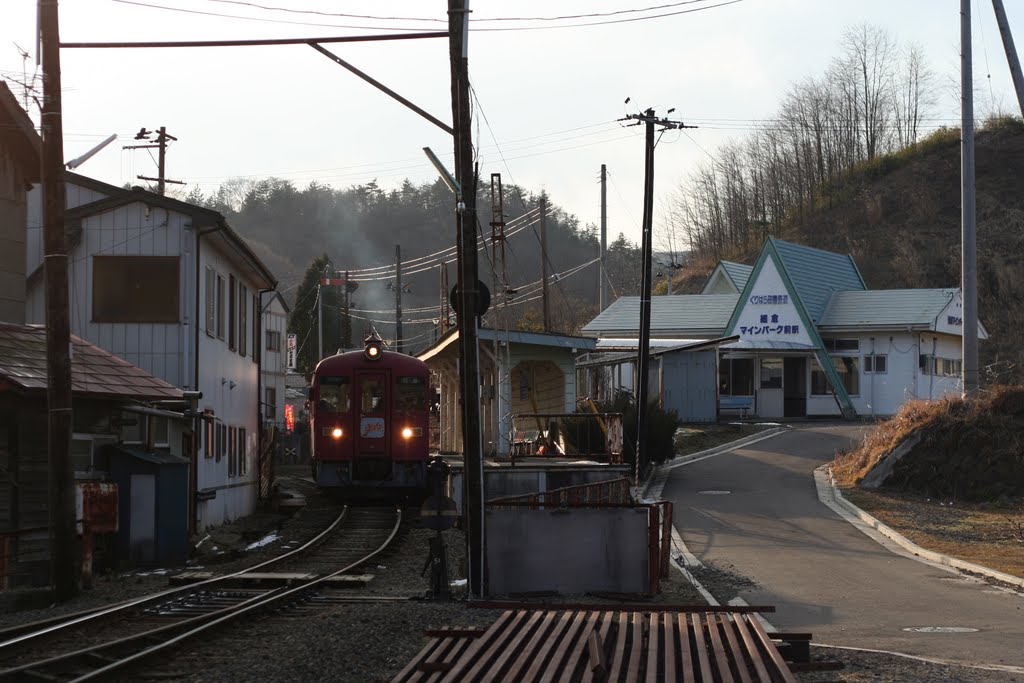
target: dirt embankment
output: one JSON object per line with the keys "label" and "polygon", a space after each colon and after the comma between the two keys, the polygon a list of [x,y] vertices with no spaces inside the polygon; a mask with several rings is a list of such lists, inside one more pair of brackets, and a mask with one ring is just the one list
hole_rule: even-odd
{"label": "dirt embankment", "polygon": [[[856,486],[878,466],[891,465],[892,471],[882,484],[884,488],[930,497],[971,502],[1008,502],[1024,498],[1024,386],[995,386],[970,399],[951,398],[931,403],[922,401],[908,402],[895,417],[882,423],[853,451],[838,456],[833,466],[833,475],[841,486]],[[883,463],[909,438],[917,442],[904,452],[897,462]]]}

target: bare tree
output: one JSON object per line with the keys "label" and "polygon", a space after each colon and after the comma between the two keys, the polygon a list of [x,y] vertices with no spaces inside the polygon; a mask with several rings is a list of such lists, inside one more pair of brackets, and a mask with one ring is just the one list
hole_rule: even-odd
{"label": "bare tree", "polygon": [[914,145],[920,136],[922,123],[932,111],[937,101],[934,86],[934,74],[925,63],[922,48],[917,44],[910,44],[904,49],[902,59],[897,76],[893,81],[892,91],[893,118],[898,146],[902,148]]}
{"label": "bare tree", "polygon": [[889,117],[892,110],[890,102],[896,47],[895,39],[883,28],[862,24],[843,32],[842,44],[846,52],[845,60],[851,73],[856,75],[865,153],[868,160],[886,151],[889,131]]}

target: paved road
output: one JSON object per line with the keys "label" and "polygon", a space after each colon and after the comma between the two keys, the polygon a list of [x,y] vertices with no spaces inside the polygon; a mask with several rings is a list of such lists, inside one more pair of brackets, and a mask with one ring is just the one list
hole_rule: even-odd
{"label": "paved road", "polygon": [[[965,663],[1024,666],[1024,598],[893,553],[839,517],[817,499],[813,468],[830,459],[836,449],[847,447],[860,428],[811,426],[781,434],[751,446],[674,469],[666,484],[662,497],[675,502],[674,524],[691,552],[702,562],[732,566],[759,585],[738,595],[751,604],[773,604],[778,612],[766,616],[778,629],[813,633],[814,642],[886,650]],[[980,629],[973,633],[908,633],[904,627],[951,626]],[[723,603],[737,596],[715,595]],[[710,495],[700,491],[730,491],[726,494]]]}

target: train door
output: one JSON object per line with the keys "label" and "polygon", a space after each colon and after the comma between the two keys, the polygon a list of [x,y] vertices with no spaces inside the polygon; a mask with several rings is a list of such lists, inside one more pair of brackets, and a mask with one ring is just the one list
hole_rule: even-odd
{"label": "train door", "polygon": [[389,427],[386,423],[388,399],[388,386],[386,373],[382,371],[358,371],[356,375],[356,394],[359,405],[357,443],[356,456],[388,455]]}

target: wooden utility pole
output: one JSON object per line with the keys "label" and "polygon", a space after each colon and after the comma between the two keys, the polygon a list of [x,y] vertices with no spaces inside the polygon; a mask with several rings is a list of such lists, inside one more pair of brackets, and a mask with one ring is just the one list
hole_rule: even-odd
{"label": "wooden utility pole", "polygon": [[[157,183],[157,191],[161,196],[165,195],[166,183],[185,185],[183,181],[166,179],[166,155],[167,145],[169,140],[177,141],[177,137],[167,134],[166,127],[162,126],[157,130],[157,138],[154,144],[124,146],[123,149],[158,149],[158,176],[155,178],[141,175],[137,175],[138,179]],[[148,131],[143,127],[136,135],[135,140],[147,140],[152,131]]]}
{"label": "wooden utility pole", "polygon": [[655,126],[665,129],[693,128],[678,122],[655,118],[654,109],[648,109],[642,114],[626,116],[623,120],[635,120],[637,125],[646,125],[645,146],[645,177],[641,249],[642,261],[642,276],[640,318],[636,377],[635,382],[636,408],[637,416],[636,420],[635,477],[638,483],[643,473],[644,465],[650,460],[646,440],[646,415],[648,406],[649,380],[648,373],[650,334],[652,277],[652,244]]}
{"label": "wooden utility pole", "polygon": [[44,257],[46,320],[49,483],[50,570],[55,599],[59,602],[67,601],[78,594],[79,559],[77,549],[73,468],[71,463],[72,407],[68,267],[64,233],[65,198],[58,4],[57,0],[40,0],[39,27],[42,49],[44,100],[42,115],[42,140],[41,173],[43,190]]}
{"label": "wooden utility pole", "polygon": [[546,232],[546,221],[547,203],[546,194],[542,194],[540,200],[540,231],[541,253],[542,295],[543,331],[547,333],[551,331],[550,309],[548,287],[548,266]]}
{"label": "wooden utility pole", "polygon": [[601,168],[600,184],[601,186],[601,213],[600,236],[599,266],[598,270],[599,280],[599,312],[604,310],[608,304],[608,288],[607,275],[605,267],[605,262],[607,251],[607,178],[606,165],[602,163]]}
{"label": "wooden utility pole", "polygon": [[464,466],[464,520],[466,525],[468,580],[471,597],[479,597],[485,594],[482,434],[480,415],[480,369],[477,326],[483,297],[479,287],[476,230],[476,183],[473,153],[468,74],[468,26],[469,0],[448,0],[453,124],[456,177],[461,193],[457,201],[456,223],[458,254],[457,315],[459,338]]}
{"label": "wooden utility pole", "polygon": [[399,353],[403,353],[402,326],[401,318],[402,314],[402,280],[401,276],[402,270],[402,265],[400,245],[395,244],[396,264],[395,302],[396,308],[396,329],[395,333],[396,345],[396,349]]}

